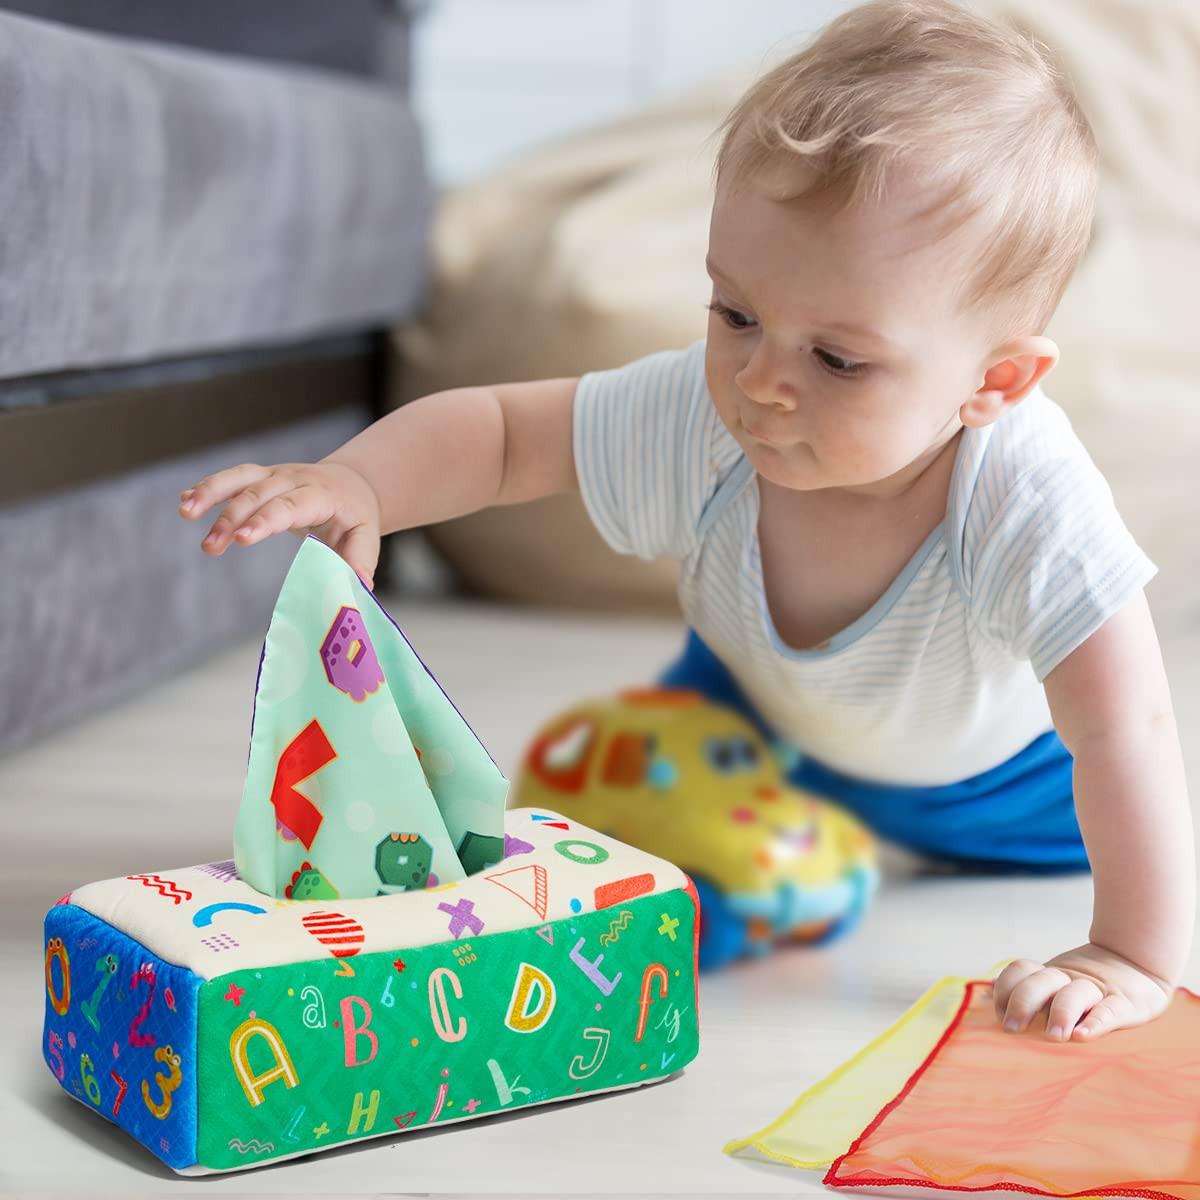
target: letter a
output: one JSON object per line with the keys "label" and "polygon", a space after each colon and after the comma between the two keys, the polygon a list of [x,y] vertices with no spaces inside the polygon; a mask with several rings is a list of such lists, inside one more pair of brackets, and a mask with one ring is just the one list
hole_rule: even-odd
{"label": "letter a", "polygon": [[[281,1077],[289,1089],[298,1085],[298,1078],[282,1038],[275,1026],[260,1018],[249,1018],[236,1028],[231,1035],[229,1045],[231,1060],[250,1105],[256,1107],[263,1102],[263,1088]],[[254,1075],[249,1062],[247,1047],[250,1039],[257,1036],[264,1039],[270,1049],[275,1065],[261,1074]]]}

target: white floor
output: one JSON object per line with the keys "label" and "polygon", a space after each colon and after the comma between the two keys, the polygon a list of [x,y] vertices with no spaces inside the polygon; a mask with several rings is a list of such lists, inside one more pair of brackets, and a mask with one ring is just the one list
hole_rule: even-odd
{"label": "white floor", "polygon": [[[89,880],[227,857],[242,778],[259,643],[247,642],[123,705],[0,761],[5,823],[0,891],[0,1007],[10,1015],[0,1034],[0,1194],[397,1194],[825,1194],[816,1175],[750,1165],[721,1155],[724,1142],[758,1128],[898,1016],[932,981],[943,974],[981,972],[1008,955],[1050,956],[1087,938],[1091,885],[1086,878],[1022,881],[935,876],[891,858],[880,903],[852,940],[817,952],[799,949],[703,979],[701,1055],[681,1076],[650,1089],[474,1122],[444,1132],[403,1135],[249,1173],[181,1181],[143,1150],[62,1092],[43,1064],[39,1047],[44,993],[40,922],[45,910],[67,889]],[[644,620],[569,618],[462,603],[391,604],[390,608],[500,763],[510,773],[533,726],[574,699],[649,678],[678,645],[678,627]],[[1196,727],[1195,640],[1168,649],[1181,728]],[[1193,956],[1190,984],[1200,982],[1200,956]]]}

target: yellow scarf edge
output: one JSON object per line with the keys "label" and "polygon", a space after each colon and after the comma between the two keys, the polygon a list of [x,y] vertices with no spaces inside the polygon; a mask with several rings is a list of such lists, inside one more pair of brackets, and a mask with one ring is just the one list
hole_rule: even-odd
{"label": "yellow scarf edge", "polygon": [[790,1119],[802,1105],[833,1085],[845,1074],[916,1018],[944,991],[952,987],[964,987],[971,981],[969,977],[948,976],[937,981],[900,1017],[853,1056],[828,1075],[801,1094],[780,1116],[763,1128],[743,1138],[734,1140],[723,1146],[723,1153],[731,1155],[750,1146],[765,1156],[801,1169],[815,1169],[829,1166],[834,1159],[827,1159],[820,1162],[803,1162],[766,1148],[761,1141]]}

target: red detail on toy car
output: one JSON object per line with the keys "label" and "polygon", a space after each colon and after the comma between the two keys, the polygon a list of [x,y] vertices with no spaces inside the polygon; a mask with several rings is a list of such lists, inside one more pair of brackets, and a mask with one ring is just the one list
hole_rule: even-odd
{"label": "red detail on toy car", "polygon": [[600,781],[606,785],[620,787],[638,787],[644,782],[649,760],[646,734],[619,732],[612,737],[605,755]]}
{"label": "red detail on toy car", "polygon": [[596,742],[597,726],[592,719],[574,718],[562,725],[552,728],[531,746],[526,762],[527,768],[545,785],[559,792],[576,793],[582,791],[587,781],[588,768]]}

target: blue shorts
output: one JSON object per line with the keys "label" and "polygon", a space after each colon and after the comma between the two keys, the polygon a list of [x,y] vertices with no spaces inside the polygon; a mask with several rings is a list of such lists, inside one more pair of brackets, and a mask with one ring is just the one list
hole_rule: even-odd
{"label": "blue shorts", "polygon": [[[802,755],[788,773],[788,781],[823,796],[856,814],[879,836],[927,856],[953,861],[957,866],[992,871],[1009,869],[1043,872],[1086,870],[1089,864],[1075,814],[1072,785],[1073,758],[1054,731],[1048,731],[1001,765],[960,782],[936,786],[895,786],[857,779]],[[778,740],[741,691],[729,670],[691,629],[681,656],[660,676],[662,686],[691,689],[738,710],[772,741]]]}

